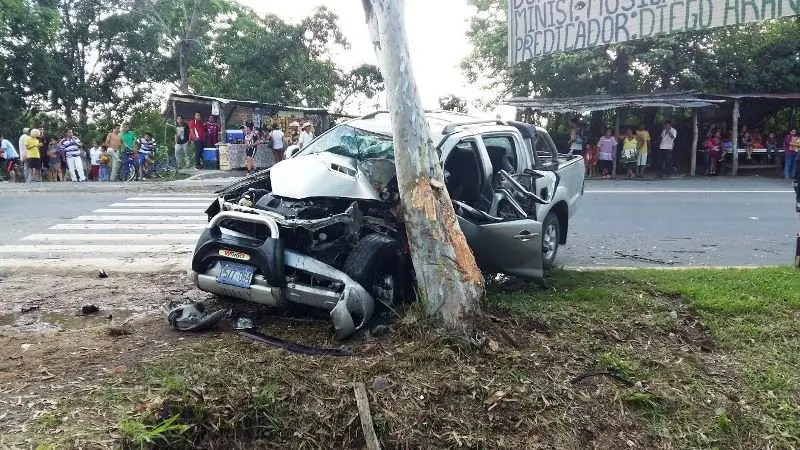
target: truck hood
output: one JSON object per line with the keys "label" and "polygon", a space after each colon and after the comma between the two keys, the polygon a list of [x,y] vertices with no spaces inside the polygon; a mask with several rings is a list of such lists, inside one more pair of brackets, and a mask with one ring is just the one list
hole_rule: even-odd
{"label": "truck hood", "polygon": [[365,200],[380,200],[379,194],[373,185],[363,166],[359,167],[355,159],[331,153],[324,152],[308,155],[302,155],[282,161],[271,168],[270,173],[272,192],[277,196],[294,199],[301,199],[317,197],[326,197],[347,198]]}

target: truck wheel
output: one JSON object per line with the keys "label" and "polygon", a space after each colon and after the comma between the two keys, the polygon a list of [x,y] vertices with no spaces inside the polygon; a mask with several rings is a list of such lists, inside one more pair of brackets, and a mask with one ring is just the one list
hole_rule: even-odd
{"label": "truck wheel", "polygon": [[542,250],[543,266],[545,270],[553,269],[560,241],[560,224],[557,215],[552,211],[547,214],[542,226]]}
{"label": "truck wheel", "polygon": [[376,233],[368,235],[358,242],[345,261],[342,271],[364,287],[378,303],[377,308],[381,304],[390,308],[395,308],[405,297],[407,293],[408,278],[403,256],[400,251],[400,244],[395,240],[385,235]]}

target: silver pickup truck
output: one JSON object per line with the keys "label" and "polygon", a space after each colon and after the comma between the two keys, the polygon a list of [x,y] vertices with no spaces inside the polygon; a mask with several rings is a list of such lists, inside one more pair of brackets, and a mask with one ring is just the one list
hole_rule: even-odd
{"label": "silver pickup truck", "polygon": [[[338,125],[324,133],[291,158],[223,188],[208,210],[209,222],[194,250],[188,276],[203,291],[277,307],[299,304],[328,310],[338,335],[347,336],[368,322],[376,307],[390,306],[413,295],[413,277],[396,178],[390,118],[387,112],[378,112]],[[527,124],[483,119],[440,111],[426,113],[432,141],[441,156],[446,182],[461,227],[482,270],[530,278],[543,278],[545,269],[553,264],[560,244],[566,243],[570,220],[583,193],[584,167],[581,157],[560,156],[547,132]]]}

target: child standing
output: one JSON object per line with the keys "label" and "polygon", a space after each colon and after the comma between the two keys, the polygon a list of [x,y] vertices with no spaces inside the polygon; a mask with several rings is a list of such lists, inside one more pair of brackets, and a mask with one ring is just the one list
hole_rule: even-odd
{"label": "child standing", "polygon": [[623,139],[623,145],[620,160],[623,167],[627,170],[629,178],[633,179],[638,166],[639,158],[639,147],[641,138],[637,136],[633,128],[628,128],[627,134]]}
{"label": "child standing", "polygon": [[766,141],[766,151],[768,160],[775,161],[777,154],[777,148],[778,144],[776,136],[774,132],[770,132]]}
{"label": "child standing", "polygon": [[49,163],[47,173],[47,180],[51,182],[58,181],[62,181],[62,175],[63,173],[61,164],[60,147],[56,139],[50,139],[47,152],[48,161]]}
{"label": "child standing", "polygon": [[91,180],[96,181],[100,181],[100,159],[102,152],[101,143],[98,141],[95,146],[91,148],[89,152],[91,169],[90,170],[90,176]]}
{"label": "child standing", "polygon": [[[596,171],[598,152],[598,147],[590,143],[587,143],[584,153],[584,160],[586,175],[592,178],[596,175]],[[591,138],[590,140],[588,142],[591,142]]]}
{"label": "child standing", "polygon": [[611,172],[613,168],[613,160],[618,144],[617,139],[613,136],[613,132],[611,129],[607,129],[605,136],[601,137],[598,143],[598,167],[602,172],[602,178],[611,178]]}
{"label": "child standing", "polygon": [[98,159],[99,165],[100,182],[106,182],[110,181],[110,172],[111,156],[107,152],[107,146],[103,145],[101,148],[101,153]]}

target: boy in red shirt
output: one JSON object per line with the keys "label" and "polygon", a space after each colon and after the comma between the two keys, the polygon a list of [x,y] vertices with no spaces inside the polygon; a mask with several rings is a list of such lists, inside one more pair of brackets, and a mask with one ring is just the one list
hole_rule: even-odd
{"label": "boy in red shirt", "polygon": [[202,120],[200,112],[195,112],[194,118],[187,123],[190,132],[189,137],[190,142],[195,148],[195,163],[197,169],[202,169],[203,167],[202,153],[205,146],[206,136],[205,124]]}

